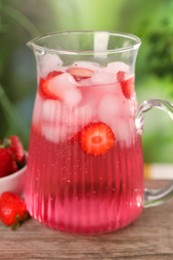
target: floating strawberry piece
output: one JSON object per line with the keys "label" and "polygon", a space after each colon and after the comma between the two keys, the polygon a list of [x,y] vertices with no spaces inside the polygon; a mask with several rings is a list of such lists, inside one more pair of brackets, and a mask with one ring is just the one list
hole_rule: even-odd
{"label": "floating strawberry piece", "polygon": [[134,96],[135,91],[134,90],[134,78],[132,78],[134,77],[130,78],[121,82],[121,88],[124,95],[127,99],[132,98],[130,97]]}
{"label": "floating strawberry piece", "polygon": [[83,79],[87,79],[91,77],[92,77],[92,76],[94,73],[94,71],[90,69],[86,68],[78,67],[71,67],[69,68],[68,68],[66,72],[67,72],[73,76],[76,81],[79,81]]}
{"label": "floating strawberry piece", "polygon": [[127,99],[132,98],[130,97],[134,96],[135,91],[134,86],[134,77],[126,78],[127,77],[126,73],[127,74],[126,72],[120,71],[117,74],[117,79],[120,83],[122,91],[124,95]]}
{"label": "floating strawberry piece", "polygon": [[62,74],[64,72],[60,71],[53,71],[49,73],[48,74],[46,78],[48,80],[49,80],[57,76]]}
{"label": "floating strawberry piece", "polygon": [[97,156],[105,154],[108,150],[112,148],[112,147],[115,143],[115,137],[110,127],[104,123],[100,122],[96,122],[98,123],[91,123],[89,124],[81,131],[79,143],[84,152],[91,155]]}
{"label": "floating strawberry piece", "polygon": [[49,80],[45,79],[47,80],[41,78],[40,80],[39,87],[39,92],[42,98],[48,99],[52,99],[56,100],[60,98],[59,97],[55,91],[53,90],[52,89],[51,84],[50,86]]}
{"label": "floating strawberry piece", "polygon": [[14,135],[9,137],[9,148],[11,151],[13,155],[14,160],[19,164],[23,164],[25,161],[25,153],[23,145],[18,136]]}
{"label": "floating strawberry piece", "polygon": [[47,98],[56,100],[60,98],[59,97],[55,90],[53,89],[52,88],[51,84],[48,82],[52,79],[57,76],[61,75],[64,72],[60,71],[53,71],[49,73],[48,73],[47,77],[45,79],[41,78],[40,77],[39,88],[39,92],[41,96],[42,97],[47,99]]}
{"label": "floating strawberry piece", "polygon": [[2,223],[8,226],[11,226],[11,228],[15,228],[23,222],[29,216],[27,210],[25,202],[17,195],[10,192],[5,192],[1,194],[0,199],[0,219]]}
{"label": "floating strawberry piece", "polygon": [[125,78],[125,74],[127,74],[123,71],[118,71],[117,74],[117,80],[120,82],[124,80]]}
{"label": "floating strawberry piece", "polygon": [[11,152],[7,149],[9,148],[0,148],[0,177],[4,177],[10,174],[11,172],[12,174],[13,168],[13,158]]}

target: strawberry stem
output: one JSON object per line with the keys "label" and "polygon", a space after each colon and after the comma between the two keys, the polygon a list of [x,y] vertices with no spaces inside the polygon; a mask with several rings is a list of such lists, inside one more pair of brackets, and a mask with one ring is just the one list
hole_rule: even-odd
{"label": "strawberry stem", "polygon": [[3,141],[3,145],[5,148],[10,147],[11,142],[8,138],[4,138]]}

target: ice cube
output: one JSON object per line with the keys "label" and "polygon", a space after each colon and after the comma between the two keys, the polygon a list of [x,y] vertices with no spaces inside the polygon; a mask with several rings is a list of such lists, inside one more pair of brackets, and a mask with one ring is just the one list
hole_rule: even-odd
{"label": "ice cube", "polygon": [[115,96],[111,95],[107,95],[103,97],[99,105],[98,110],[98,115],[99,119],[109,125],[114,126],[112,125],[116,124],[116,119],[120,117],[121,116],[122,104],[120,100]]}
{"label": "ice cube", "polygon": [[77,122],[79,126],[84,127],[86,125],[90,122],[91,122],[95,114],[95,111],[92,106],[88,104],[89,105],[85,105],[77,107],[74,110],[74,114],[76,121]]}
{"label": "ice cube", "polygon": [[59,94],[63,93],[63,92],[65,89],[76,88],[76,82],[72,76],[68,73],[63,73],[49,80],[49,84],[50,84],[53,91],[53,88],[56,92],[56,90],[59,91]]}
{"label": "ice cube", "polygon": [[132,116],[132,114],[128,100],[121,99],[118,95],[114,95],[108,94],[109,95],[105,95],[101,100],[100,105],[99,103],[98,114],[99,118],[104,121],[113,126],[115,123],[116,125],[116,119],[119,118],[124,118],[128,120],[128,118]]}
{"label": "ice cube", "polygon": [[134,128],[134,118],[132,117],[128,100],[125,102],[116,96],[111,95],[107,95],[102,98],[98,110],[98,114],[99,120],[107,124],[111,128],[114,133],[117,140],[123,143],[127,146],[131,144],[133,138]]}
{"label": "ice cube", "polygon": [[110,84],[116,81],[115,80],[116,75],[114,74],[110,74],[112,73],[105,72],[105,70],[99,70],[98,72],[94,73],[94,75],[90,78],[92,79],[90,79],[93,84]]}
{"label": "ice cube", "polygon": [[38,70],[41,77],[46,77],[48,73],[55,70],[59,70],[59,69],[63,64],[62,60],[60,58],[57,54],[52,54],[48,53],[43,56],[38,56],[39,64]]}
{"label": "ice cube", "polygon": [[79,102],[81,101],[82,97],[80,90],[78,90],[75,84],[76,84],[76,82],[73,77],[69,74],[68,73],[64,73],[60,75],[59,75],[56,77],[55,77],[49,81],[51,88],[64,103],[72,107],[78,105]]}
{"label": "ice cube", "polygon": [[100,66],[98,63],[87,61],[77,61],[71,66],[76,67],[80,67],[90,69],[96,71],[97,71]]}
{"label": "ice cube", "polygon": [[73,107],[78,105],[82,99],[82,95],[80,91],[77,89],[70,89],[65,91],[64,90],[63,96],[63,100],[65,103],[66,104],[69,106]]}
{"label": "ice cube", "polygon": [[46,100],[43,102],[42,113],[42,117],[44,121],[54,123],[60,122],[61,118],[61,110],[62,110],[60,101],[54,100]]}
{"label": "ice cube", "polygon": [[93,116],[95,113],[95,111],[93,111],[92,107],[88,105],[82,105],[84,106],[80,106],[73,108],[67,107],[62,110],[62,124],[68,127],[74,128],[77,132],[79,129],[87,124],[92,121]]}
{"label": "ice cube", "polygon": [[123,62],[118,61],[116,62],[112,62],[107,64],[106,71],[115,75],[118,71],[123,71],[129,73],[130,69],[130,68],[127,64]]}
{"label": "ice cube", "polygon": [[73,108],[65,105],[62,106],[61,117],[61,121],[64,126],[69,127],[75,127],[77,123],[76,122],[76,118],[73,111]]}
{"label": "ice cube", "polygon": [[57,143],[64,142],[66,139],[69,133],[70,136],[70,134],[68,128],[59,124],[45,124],[47,123],[43,124],[42,129],[42,133],[45,137],[48,140],[52,142]]}
{"label": "ice cube", "polygon": [[112,130],[114,133],[117,140],[117,141],[125,143],[126,146],[129,146],[131,144],[132,138],[133,136],[131,134],[129,122],[127,119],[123,119],[117,118],[116,120],[115,118],[116,122],[117,123],[112,126]]}

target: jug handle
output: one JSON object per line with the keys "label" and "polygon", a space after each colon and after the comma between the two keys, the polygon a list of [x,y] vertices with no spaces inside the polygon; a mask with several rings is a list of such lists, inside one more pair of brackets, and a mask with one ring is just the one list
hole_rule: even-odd
{"label": "jug handle", "polygon": [[[165,111],[170,117],[173,121],[173,104],[166,100],[158,99],[148,99],[150,100],[145,100],[139,107],[137,113],[135,121],[136,127],[139,134],[142,134],[143,130],[144,122],[144,115],[145,113],[153,108],[159,109]],[[166,200],[172,197],[173,197],[173,181],[172,183],[163,188],[159,189],[148,189],[146,188],[144,192],[144,208],[146,208],[160,205],[166,202]]]}

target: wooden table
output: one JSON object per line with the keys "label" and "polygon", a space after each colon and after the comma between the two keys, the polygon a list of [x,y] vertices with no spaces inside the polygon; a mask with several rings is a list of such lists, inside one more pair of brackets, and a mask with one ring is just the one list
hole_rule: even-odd
{"label": "wooden table", "polygon": [[[124,229],[114,233],[97,236],[84,236],[72,235],[51,230],[31,219],[22,226],[16,231],[12,231],[8,228],[0,224],[0,259],[7,260],[33,260],[42,259],[47,260],[56,259],[60,260],[62,259],[89,260],[102,259],[106,260],[115,259],[121,260],[125,259],[134,260],[153,260],[157,259],[162,260],[173,260],[173,198],[165,204],[154,208],[145,209],[142,215],[136,222]],[[163,184],[163,181],[153,181],[152,184],[156,185]]]}

